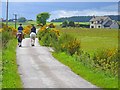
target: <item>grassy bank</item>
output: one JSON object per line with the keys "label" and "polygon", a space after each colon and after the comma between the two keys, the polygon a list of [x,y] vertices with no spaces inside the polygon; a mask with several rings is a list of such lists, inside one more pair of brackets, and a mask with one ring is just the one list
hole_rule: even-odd
{"label": "grassy bank", "polygon": [[2,84],[2,88],[22,88],[22,84],[21,81],[17,68],[18,68],[16,62],[16,50],[17,40],[13,39],[12,39],[7,43],[7,48],[3,49],[2,57],[3,63],[3,74],[2,72],[3,77]]}
{"label": "grassy bank", "polygon": [[53,53],[53,56],[57,59],[62,63],[71,68],[71,70],[77,74],[78,75],[82,77],[95,85],[102,88],[118,88],[118,82],[117,78],[113,77],[106,76],[103,72],[97,71],[99,72],[95,72],[90,69],[86,67],[80,62],[76,61],[75,58],[64,53]]}

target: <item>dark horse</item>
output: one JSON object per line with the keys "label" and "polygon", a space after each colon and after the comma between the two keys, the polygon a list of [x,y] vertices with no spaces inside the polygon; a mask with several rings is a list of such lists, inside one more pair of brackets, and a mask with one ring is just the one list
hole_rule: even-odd
{"label": "dark horse", "polygon": [[17,33],[18,45],[19,47],[23,46],[21,44],[24,37],[24,34],[19,32],[20,33]]}

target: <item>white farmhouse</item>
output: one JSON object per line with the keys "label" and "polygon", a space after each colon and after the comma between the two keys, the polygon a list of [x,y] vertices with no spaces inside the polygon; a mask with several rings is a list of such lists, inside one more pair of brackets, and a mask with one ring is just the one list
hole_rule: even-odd
{"label": "white farmhouse", "polygon": [[90,21],[90,28],[114,28],[118,29],[119,27],[118,23],[110,18],[111,17],[105,16],[93,16],[93,17]]}

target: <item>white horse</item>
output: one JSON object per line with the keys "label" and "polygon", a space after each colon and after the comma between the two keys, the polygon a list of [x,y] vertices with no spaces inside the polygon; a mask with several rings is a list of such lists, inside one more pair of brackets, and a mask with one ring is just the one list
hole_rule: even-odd
{"label": "white horse", "polygon": [[31,45],[34,46],[35,42],[36,34],[33,32],[31,32],[30,37],[31,41]]}

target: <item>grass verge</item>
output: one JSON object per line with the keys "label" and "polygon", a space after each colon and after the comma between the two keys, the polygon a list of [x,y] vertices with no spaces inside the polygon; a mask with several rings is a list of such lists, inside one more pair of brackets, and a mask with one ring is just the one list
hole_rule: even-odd
{"label": "grass verge", "polygon": [[92,70],[87,67],[86,67],[81,63],[75,60],[75,58],[64,53],[53,53],[53,56],[57,59],[62,63],[71,68],[71,70],[77,74],[78,75],[82,77],[93,84],[97,86],[103,88],[107,88],[105,89],[110,88],[108,89],[113,88],[118,88],[118,79],[114,77],[109,77],[107,76],[103,73],[99,71],[97,72],[92,71]]}
{"label": "grass verge", "polygon": [[0,48],[0,90],[1,90],[2,86],[2,52]]}
{"label": "grass verge", "polygon": [[2,84],[2,88],[22,88],[22,84],[21,81],[18,71],[17,67],[18,69],[16,62],[16,50],[17,40],[13,39],[9,41],[7,45],[7,48],[3,50],[1,51],[3,51],[2,55],[3,65],[3,74],[2,72],[3,77]]}

